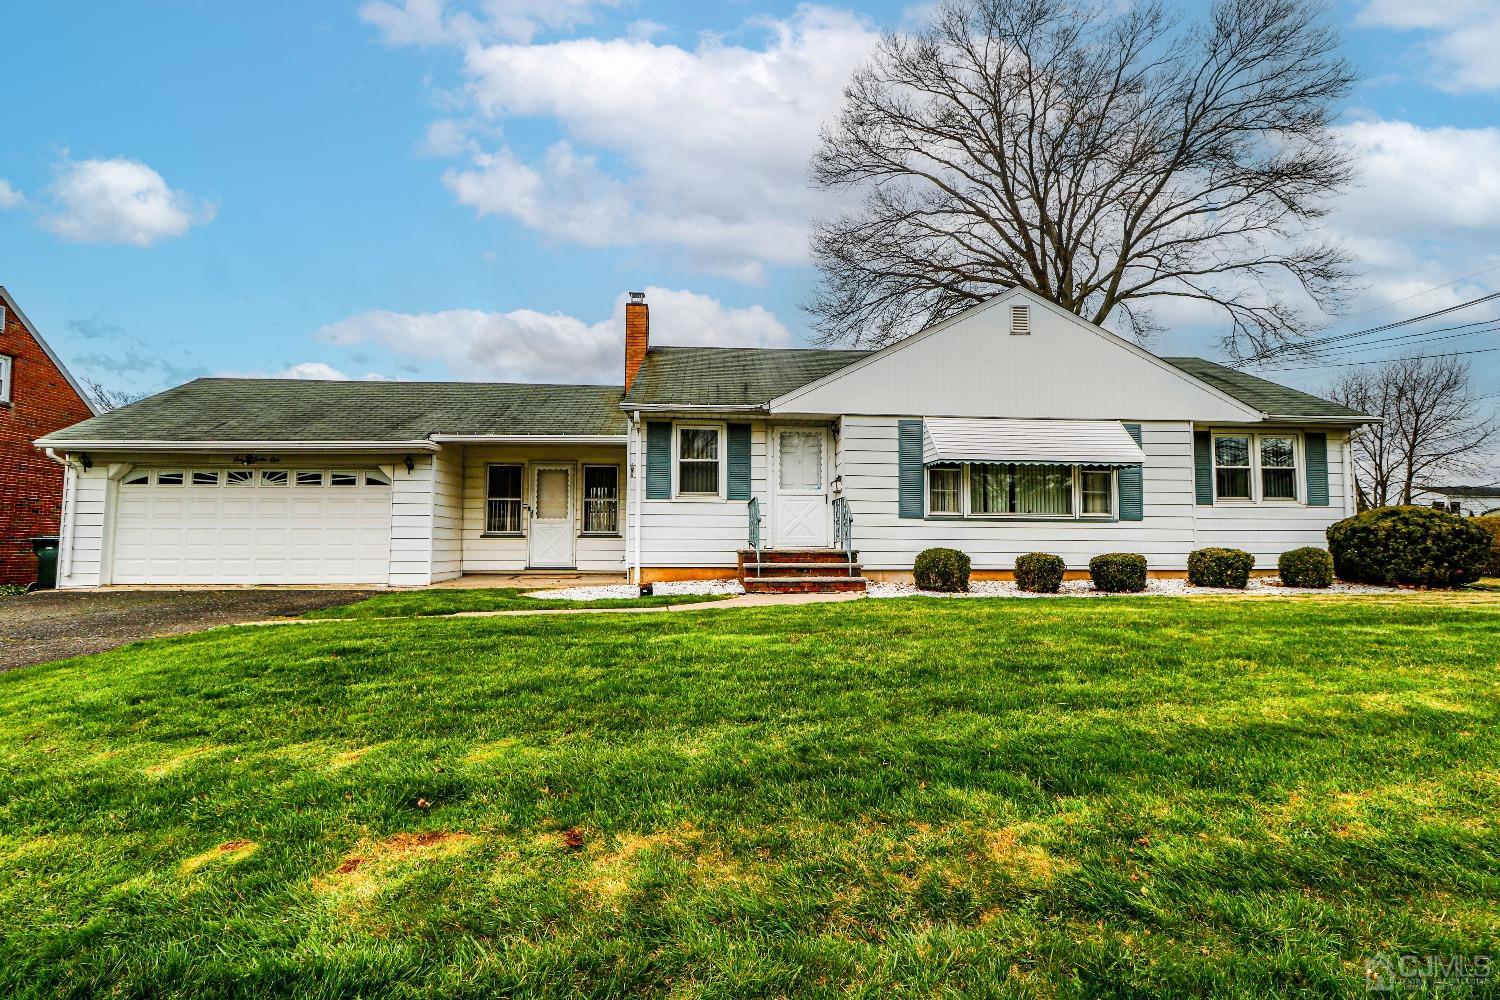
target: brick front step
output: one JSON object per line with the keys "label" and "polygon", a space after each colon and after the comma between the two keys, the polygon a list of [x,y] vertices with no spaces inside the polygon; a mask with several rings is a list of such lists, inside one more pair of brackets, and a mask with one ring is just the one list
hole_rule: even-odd
{"label": "brick front step", "polygon": [[764,561],[759,563],[749,562],[742,565],[741,574],[746,577],[766,576],[808,575],[817,576],[860,576],[861,565],[857,563],[852,565],[846,562],[782,562]]}
{"label": "brick front step", "polygon": [[810,593],[863,592],[868,582],[862,577],[839,576],[833,577],[782,576],[778,577],[750,577],[742,580],[747,593]]}
{"label": "brick front step", "polygon": [[[827,548],[823,549],[762,549],[759,554],[760,561],[766,564],[776,563],[839,562],[846,565],[850,555],[842,550]],[[756,562],[757,553],[752,549],[738,551],[739,564],[743,565]],[[854,560],[858,562],[858,551],[852,554]]]}

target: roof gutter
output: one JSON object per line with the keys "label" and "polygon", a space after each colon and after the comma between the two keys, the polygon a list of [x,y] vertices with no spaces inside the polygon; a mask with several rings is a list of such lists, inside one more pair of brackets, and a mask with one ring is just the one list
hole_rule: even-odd
{"label": "roof gutter", "polygon": [[1383,418],[1370,416],[1323,417],[1265,414],[1263,419],[1268,422],[1291,422],[1305,424],[1349,425],[1354,426],[1369,423],[1384,423]]}
{"label": "roof gutter", "polygon": [[619,405],[626,411],[643,412],[686,411],[727,412],[766,412],[767,404],[675,404],[671,403],[653,404],[644,404],[623,402]]}
{"label": "roof gutter", "polygon": [[437,443],[485,443],[508,444],[551,444],[556,443],[618,445],[627,442],[627,435],[482,435],[432,434],[431,441]]}
{"label": "roof gutter", "polygon": [[93,451],[210,452],[235,451],[289,451],[293,452],[344,451],[376,452],[387,451],[413,451],[436,452],[441,446],[431,440],[403,441],[173,441],[149,440],[80,440],[41,438],[34,442],[35,446],[61,452]]}

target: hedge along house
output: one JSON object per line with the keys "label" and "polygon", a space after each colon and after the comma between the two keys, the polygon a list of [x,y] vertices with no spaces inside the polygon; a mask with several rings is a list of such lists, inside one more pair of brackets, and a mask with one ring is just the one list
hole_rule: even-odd
{"label": "hedge along house", "polygon": [[1348,432],[1370,418],[1333,403],[1196,358],[1160,358],[1019,288],[877,352],[650,346],[648,307],[638,294],[626,306],[625,383],[620,387],[513,384],[199,380],[40,440],[70,467],[60,577],[69,588],[128,583],[348,583],[422,585],[470,573],[571,568],[627,574],[637,582],[742,576],[756,589],[855,588],[868,579],[908,579],[914,559],[925,547],[950,546],[969,553],[979,577],[1008,577],[1018,554],[1056,552],[1076,574],[1099,552],[1137,551],[1157,574],[1182,575],[1191,549],[1214,544],[1248,549],[1265,570],[1288,548],[1322,544],[1327,525],[1353,512]]}

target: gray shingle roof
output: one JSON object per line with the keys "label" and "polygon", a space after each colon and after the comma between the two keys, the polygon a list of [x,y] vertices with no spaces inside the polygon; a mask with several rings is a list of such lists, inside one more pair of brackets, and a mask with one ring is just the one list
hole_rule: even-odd
{"label": "gray shingle roof", "polygon": [[308,381],[300,380],[202,378],[49,435],[48,441],[417,441],[434,434],[491,435],[625,435],[620,387],[500,383]]}
{"label": "gray shingle roof", "polygon": [[816,380],[868,355],[867,351],[842,350],[674,347],[651,347],[625,401],[646,405],[760,405]]}
{"label": "gray shingle roof", "polygon": [[1367,415],[1328,400],[1196,357],[1162,357],[1163,361],[1227,394],[1245,404],[1273,416],[1316,418],[1359,418]]}

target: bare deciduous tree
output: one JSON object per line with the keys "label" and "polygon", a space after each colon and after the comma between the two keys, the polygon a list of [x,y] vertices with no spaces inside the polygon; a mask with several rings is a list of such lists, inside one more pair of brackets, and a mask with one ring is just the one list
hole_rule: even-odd
{"label": "bare deciduous tree", "polygon": [[108,412],[131,404],[147,397],[149,393],[109,388],[96,379],[86,377],[81,380],[84,388],[93,399],[99,412]]}
{"label": "bare deciduous tree", "polygon": [[1357,500],[1360,509],[1412,503],[1414,493],[1443,479],[1468,475],[1481,470],[1498,428],[1494,418],[1484,413],[1474,394],[1469,366],[1461,359],[1451,358],[1406,358],[1351,370],[1333,386],[1331,395],[1336,401],[1382,419],[1380,423],[1360,427],[1351,438]]}
{"label": "bare deciduous tree", "polygon": [[1315,0],[1218,0],[1204,25],[1181,25],[1155,0],[1122,7],[1077,0],[947,0],[926,28],[912,35],[889,33],[846,87],[839,119],[824,128],[810,169],[815,186],[863,192],[862,208],[817,222],[811,248],[822,281],[807,306],[824,341],[878,346],[1013,286],[1023,286],[1098,324],[1117,313],[1139,338],[1155,329],[1146,305],[1169,297],[1209,303],[1229,318],[1226,346],[1237,354],[1293,342],[1308,331],[1303,311],[1286,303],[1298,287],[1323,309],[1336,309],[1350,278],[1347,254],[1336,242],[1309,238],[1308,230],[1352,175],[1348,155],[1329,130],[1337,107],[1355,78]]}

